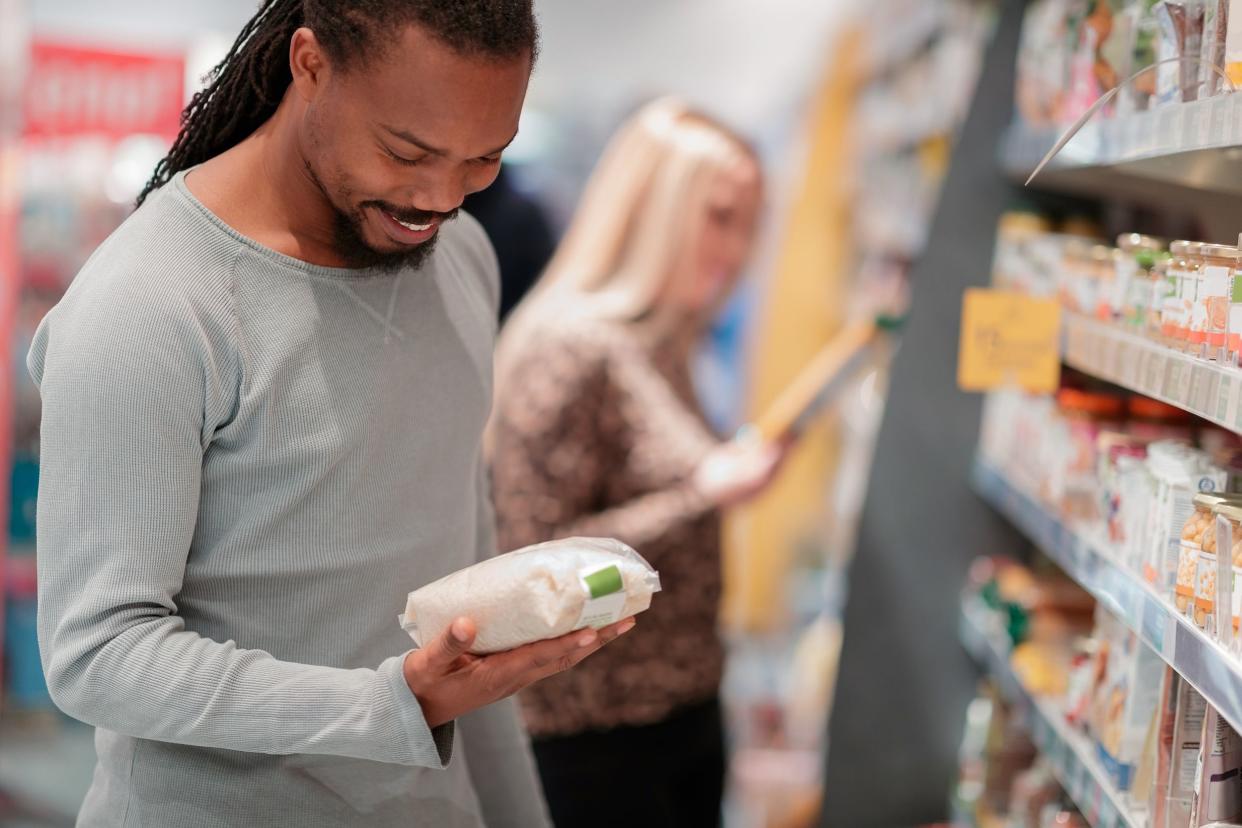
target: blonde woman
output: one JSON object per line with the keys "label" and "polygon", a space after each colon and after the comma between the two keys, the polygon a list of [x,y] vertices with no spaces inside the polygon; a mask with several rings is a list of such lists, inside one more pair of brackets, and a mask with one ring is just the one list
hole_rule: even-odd
{"label": "blonde woman", "polygon": [[597,167],[569,230],[538,289],[519,308],[502,336],[497,355],[497,400],[489,438],[501,549],[579,535],[616,537],[636,547],[660,570],[664,589],[634,631],[575,670],[533,688],[521,698],[552,814],[560,828],[612,825],[691,828],[718,824],[725,762],[718,692],[724,657],[716,626],[721,585],[719,509],[752,498],[772,480],[782,452],[777,447],[722,442],[708,429],[692,387],[688,360],[705,327],[725,299],[751,250],[763,185],[758,159],[743,140],[717,123],[670,100],[646,106],[621,129]]}

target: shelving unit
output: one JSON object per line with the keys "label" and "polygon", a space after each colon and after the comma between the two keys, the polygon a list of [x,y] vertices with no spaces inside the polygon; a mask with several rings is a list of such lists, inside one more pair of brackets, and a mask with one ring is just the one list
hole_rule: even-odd
{"label": "shelving unit", "polygon": [[1095,756],[1094,747],[1088,739],[1068,726],[1062,713],[1051,703],[1027,692],[1011,668],[1004,634],[985,606],[976,601],[964,605],[961,622],[961,640],[968,653],[994,677],[1003,696],[1023,712],[1034,743],[1050,765],[1059,782],[1094,828],[1144,828],[1145,821],[1135,816],[1113,784]]}
{"label": "shelving unit", "polygon": [[989,464],[980,460],[975,466],[974,483],[977,492],[1070,576],[1132,630],[1169,665],[1186,679],[1237,729],[1242,729],[1242,662],[1178,612],[1172,605],[1116,559],[1107,541],[1073,529]]}
{"label": "shelving unit", "polygon": [[[1071,185],[1115,185],[1121,176],[1169,183],[1203,192],[1242,196],[1242,97],[1235,94],[1218,96],[1198,101],[1164,107],[1123,117],[1097,118],[1085,125],[1041,174],[1040,180],[1046,184],[1045,178]],[[1024,182],[1042,158],[1054,145],[1064,130],[1055,128],[1031,129],[1015,126],[1007,132],[1000,151],[1003,168],[1012,176]],[[1107,170],[1108,176],[1090,176]]]}
{"label": "shelving unit", "polygon": [[1173,405],[1228,429],[1242,433],[1242,408],[1239,404],[1239,390],[1242,386],[1242,371],[1214,361],[1208,361],[1178,352],[1143,337],[1085,317],[1067,314],[1065,318],[1062,355],[1064,362],[1079,370],[1133,391]]}

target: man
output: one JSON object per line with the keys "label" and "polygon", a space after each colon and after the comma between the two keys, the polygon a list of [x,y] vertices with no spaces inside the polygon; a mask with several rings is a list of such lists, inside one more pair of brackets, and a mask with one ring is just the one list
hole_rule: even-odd
{"label": "man", "polygon": [[267,0],[185,114],[183,131],[140,200],[141,207],[100,249],[41,327],[28,360],[44,399],[39,535],[40,641],[52,696],[66,712],[97,726],[98,767],[79,822],[88,826],[533,826],[547,823],[526,743],[509,704],[492,704],[535,681],[572,666],[633,625],[632,621],[483,658],[468,655],[475,629],[469,618],[416,652],[395,621],[407,591],[494,553],[491,513],[479,454],[489,403],[498,288],[495,259],[477,223],[456,211],[466,193],[487,186],[516,128],[535,52],[536,30],[529,0]]}

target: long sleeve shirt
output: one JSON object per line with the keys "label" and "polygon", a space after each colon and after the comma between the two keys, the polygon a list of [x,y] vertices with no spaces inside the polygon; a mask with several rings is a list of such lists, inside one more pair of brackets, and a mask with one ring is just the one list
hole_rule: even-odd
{"label": "long sleeve shirt", "polygon": [[498,286],[494,256],[479,226],[466,216],[442,228],[438,249],[421,269],[388,274],[313,266],[265,248],[231,229],[194,198],[179,175],[105,241],[40,327],[27,362],[43,398],[38,540],[40,646],[52,697],[66,712],[97,727],[98,766],[79,821],[86,826],[522,826],[547,824],[529,749],[512,704],[501,704],[432,730],[403,678],[402,662],[412,643],[396,622],[408,591],[489,555],[496,549],[480,437],[489,409]]}
{"label": "long sleeve shirt", "polygon": [[697,405],[685,358],[647,338],[635,326],[574,316],[550,315],[537,326],[527,326],[522,340],[505,342],[492,430],[491,457],[500,542],[506,549],[571,536],[613,536],[635,547],[660,573],[663,590],[630,633],[570,671],[525,690],[519,698],[532,736],[547,737],[657,722],[682,707],[709,699],[718,692],[724,658],[716,627],[721,593],[720,516],[689,484],[695,468],[716,443]]}

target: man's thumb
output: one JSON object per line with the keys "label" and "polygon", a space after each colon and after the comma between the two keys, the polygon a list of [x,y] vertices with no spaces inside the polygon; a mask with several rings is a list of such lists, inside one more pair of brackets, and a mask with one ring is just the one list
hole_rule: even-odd
{"label": "man's thumb", "polygon": [[446,666],[462,655],[467,653],[475,640],[476,628],[473,622],[469,618],[462,617],[454,620],[446,630],[432,642],[427,654],[429,662],[433,664]]}

